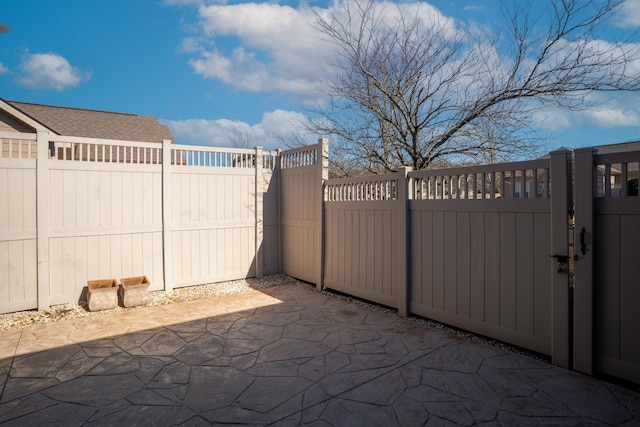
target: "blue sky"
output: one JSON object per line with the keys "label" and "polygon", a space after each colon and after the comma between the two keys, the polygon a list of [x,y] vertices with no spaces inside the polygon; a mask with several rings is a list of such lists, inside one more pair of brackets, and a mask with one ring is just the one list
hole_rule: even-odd
{"label": "blue sky", "polygon": [[[0,35],[0,98],[28,102],[151,115],[168,125],[179,143],[227,146],[240,139],[269,149],[284,145],[275,136],[285,136],[295,130],[295,123],[306,119],[310,107],[322,101],[313,88],[317,79],[329,72],[322,58],[328,48],[309,25],[312,19],[308,6],[327,8],[327,2],[223,2],[195,0],[4,0],[0,4],[0,21],[9,27],[9,32]],[[549,150],[562,146],[575,147],[640,140],[640,100],[638,94],[610,94],[601,110],[576,113],[552,110],[538,112],[544,120],[541,129],[550,132]],[[430,10],[456,20],[478,22],[491,26],[498,17],[499,0],[433,0]],[[630,0],[601,37],[606,38],[640,27],[640,0]]]}

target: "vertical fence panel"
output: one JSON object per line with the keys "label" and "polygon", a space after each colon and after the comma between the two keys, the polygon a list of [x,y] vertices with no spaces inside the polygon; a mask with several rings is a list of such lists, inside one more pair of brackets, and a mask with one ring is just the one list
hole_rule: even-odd
{"label": "vertical fence panel", "polygon": [[[500,212],[500,230],[499,251],[498,249],[500,269],[499,268],[500,282],[499,301],[500,327],[510,330],[517,330],[516,323],[517,307],[516,303],[517,287],[517,274],[516,237],[516,214],[509,212]],[[495,296],[488,295],[487,297],[491,298]]]}
{"label": "vertical fence panel", "polygon": [[[119,163],[88,161],[72,161],[53,158],[48,160],[50,213],[49,248],[49,258],[51,262],[50,296],[52,304],[63,303],[79,299],[88,280],[148,275],[154,289],[163,289],[163,278],[154,271],[145,271],[141,269],[145,262],[143,257],[162,258],[162,247],[154,243],[154,239],[144,239],[145,234],[161,234],[162,224],[157,222],[145,222],[152,218],[141,214],[142,206],[140,201],[150,200],[146,192],[154,193],[153,189],[141,185],[144,175],[149,175],[148,182],[154,182],[153,175],[161,176],[161,166],[154,164],[133,164],[124,160]],[[161,210],[161,199],[155,199],[155,205],[146,209]],[[142,249],[142,241],[151,246]]]}
{"label": "vertical fence panel", "polygon": [[37,283],[37,257],[38,257],[36,200],[37,196],[37,167],[36,152],[30,149],[36,141],[35,135],[23,134],[0,136],[0,313],[4,312],[36,308],[38,304]]}
{"label": "vertical fence panel", "polygon": [[[593,158],[593,148],[576,150],[575,155],[575,201],[574,254],[576,255],[574,271],[574,339],[573,346],[574,350],[573,365],[574,369],[587,374],[592,374],[594,365],[594,325],[593,320],[594,312],[593,249],[582,251],[581,242],[586,243],[586,235],[594,236],[594,220],[593,203],[594,191]],[[614,247],[606,249],[603,253],[612,255],[619,259],[619,254],[615,254],[620,245],[618,240],[620,229],[616,226],[615,232],[611,234],[599,234],[603,236],[608,236],[607,241],[613,243]],[[615,296],[616,290],[614,285],[605,295],[601,295],[600,301],[608,301],[611,296]],[[605,271],[606,278],[614,283],[620,283],[616,280],[618,271],[610,273]],[[610,313],[609,319],[618,319],[614,312]],[[606,269],[607,262],[599,264]],[[619,348],[616,342],[614,348]],[[580,233],[583,228],[585,233]]]}
{"label": "vertical fence panel", "polygon": [[280,155],[280,183],[282,250],[281,260],[283,273],[315,284],[318,288],[322,286],[322,254],[323,234],[322,185],[327,169],[327,140],[322,140],[318,145],[283,151]]}
{"label": "vertical fence panel", "polygon": [[[546,183],[538,175],[538,170],[550,169],[549,159],[509,164],[409,172],[410,188],[414,189],[409,199],[411,248],[422,253],[411,253],[410,309],[413,313],[548,354],[552,353],[550,322],[538,319],[552,303],[551,290],[548,284],[551,278],[551,264],[550,229],[544,226],[551,216],[551,200],[547,197],[530,190]],[[518,191],[514,190],[510,180],[518,178]],[[540,255],[541,251],[546,252],[543,259]],[[547,286],[536,286],[545,282]]]}
{"label": "vertical fence panel", "polygon": [[[569,257],[568,228],[569,206],[572,206],[571,199],[572,171],[570,151],[560,150],[550,153],[551,167],[551,248],[550,255]],[[552,271],[552,347],[551,354],[553,363],[563,367],[571,367],[570,338],[571,322],[569,308],[570,304],[568,267],[565,262],[564,269],[557,268]]]}
{"label": "vertical fence panel", "polygon": [[470,317],[476,320],[485,320],[485,253],[484,249],[485,233],[484,217],[482,213],[476,212],[470,213],[470,244],[469,248],[470,254]]}
{"label": "vertical fence panel", "polygon": [[576,151],[576,178],[583,180],[576,187],[576,221],[575,246],[577,254],[575,284],[575,368],[587,373],[593,370],[640,384],[640,346],[638,338],[637,326],[640,322],[640,287],[637,282],[640,275],[640,264],[637,257],[640,252],[640,199],[637,188],[639,173],[640,151],[602,154],[596,154],[590,149]]}
{"label": "vertical fence panel", "polygon": [[[325,185],[325,230],[326,246],[324,283],[326,287],[393,307],[401,307],[406,294],[406,269],[402,270],[399,263],[407,263],[407,249],[402,250],[404,244],[399,240],[400,230],[404,230],[403,236],[406,240],[406,221],[402,223],[402,216],[406,214],[399,196],[404,190],[392,195],[384,189],[390,186],[398,189],[405,173],[401,171],[397,174],[328,180]],[[349,247],[349,252],[344,250]]]}
{"label": "vertical fence panel", "polygon": [[[271,186],[272,170],[264,170],[265,154],[272,157],[274,153],[265,153],[261,148],[250,150],[171,145],[170,183],[173,190],[171,196],[172,200],[170,232],[173,243],[171,249],[174,270],[171,279],[174,287],[258,276],[276,269],[277,257],[270,256],[268,268],[264,263],[270,251],[265,249],[266,237],[277,237],[277,218],[275,187]],[[277,249],[277,244],[269,246]]]}
{"label": "vertical fence panel", "polygon": [[553,265],[549,261],[549,249],[551,246],[551,232],[550,215],[543,213],[534,213],[534,271],[535,271],[533,288],[534,296],[533,302],[534,306],[534,335],[539,336],[546,340],[551,340],[552,322],[552,308],[549,302],[549,297],[552,293],[552,285],[550,279]]}

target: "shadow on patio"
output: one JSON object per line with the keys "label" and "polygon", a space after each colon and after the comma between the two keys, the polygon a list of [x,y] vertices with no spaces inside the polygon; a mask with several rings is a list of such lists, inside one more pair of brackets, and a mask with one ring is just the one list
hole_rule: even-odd
{"label": "shadow on patio", "polygon": [[204,425],[224,423],[267,425],[418,425],[427,423],[465,425],[487,422],[501,424],[615,424],[640,422],[640,393],[496,348],[370,308],[299,286],[279,286],[259,291],[132,310],[0,332],[0,425],[56,424],[61,425]]}

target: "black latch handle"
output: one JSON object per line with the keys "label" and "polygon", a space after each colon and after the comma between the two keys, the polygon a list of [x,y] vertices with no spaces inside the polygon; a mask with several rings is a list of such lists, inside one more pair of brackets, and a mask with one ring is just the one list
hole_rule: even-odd
{"label": "black latch handle", "polygon": [[569,256],[563,255],[551,255],[551,257],[555,258],[560,263],[564,263],[568,262],[569,258]]}

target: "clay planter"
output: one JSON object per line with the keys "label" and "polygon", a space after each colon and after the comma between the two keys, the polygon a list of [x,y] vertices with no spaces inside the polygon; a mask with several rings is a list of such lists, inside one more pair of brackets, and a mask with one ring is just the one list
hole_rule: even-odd
{"label": "clay planter", "polygon": [[118,285],[116,279],[105,279],[101,280],[87,281],[87,286],[88,290],[87,295],[87,303],[90,311],[97,311],[115,308],[118,304],[118,294],[117,296]]}
{"label": "clay planter", "polygon": [[131,307],[148,304],[149,300],[149,290],[148,290],[150,283],[146,276],[138,276],[134,277],[121,279],[121,299],[124,307]]}

